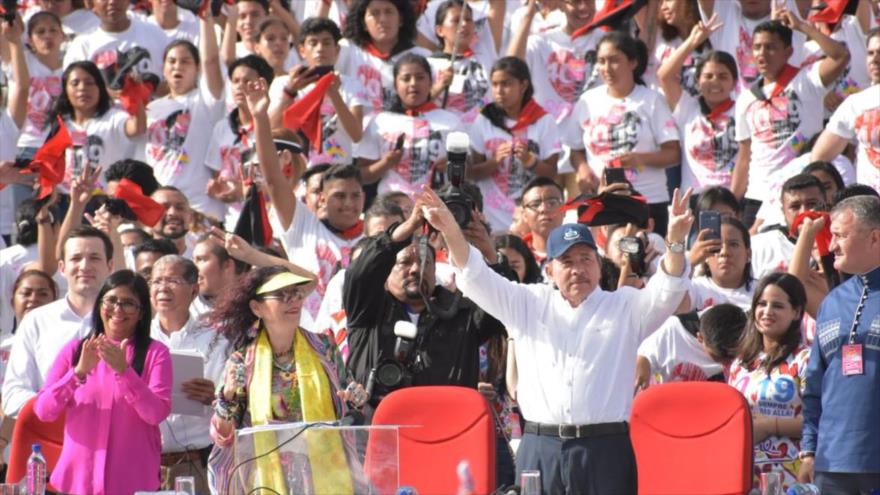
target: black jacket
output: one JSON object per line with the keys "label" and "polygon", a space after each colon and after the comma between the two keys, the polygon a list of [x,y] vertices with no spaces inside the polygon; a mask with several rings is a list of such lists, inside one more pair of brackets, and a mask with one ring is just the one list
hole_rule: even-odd
{"label": "black jacket", "polygon": [[[409,245],[409,241],[394,243],[386,232],[369,240],[359,255],[346,270],[343,293],[343,302],[347,317],[349,355],[347,366],[357,382],[366,384],[371,370],[384,359],[393,359],[395,341],[394,326],[397,321],[411,321],[404,305],[385,289],[385,282],[395,263],[397,253]],[[476,388],[478,382],[480,345],[493,336],[504,333],[503,325],[467,299],[459,298],[457,311],[448,319],[442,319],[427,309],[421,313],[417,325],[419,336],[423,336],[422,349],[430,365],[413,376],[412,385],[458,385]],[[433,294],[440,311],[450,307],[456,297],[454,293],[438,285]]]}

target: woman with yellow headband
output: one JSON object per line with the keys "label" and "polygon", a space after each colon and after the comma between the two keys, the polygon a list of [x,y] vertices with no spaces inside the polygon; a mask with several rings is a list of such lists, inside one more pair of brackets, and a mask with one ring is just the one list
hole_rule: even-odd
{"label": "woman with yellow headband", "polygon": [[254,476],[250,479],[240,479],[241,472],[232,473],[232,446],[236,428],[277,423],[334,421],[346,414],[346,404],[339,396],[349,396],[343,391],[347,382],[345,367],[338,349],[324,336],[303,330],[299,324],[304,299],[314,287],[314,280],[294,274],[281,266],[257,268],[220,303],[210,317],[212,325],[229,339],[235,350],[227,361],[224,383],[218,392],[210,432],[217,446],[209,459],[215,489],[220,493],[230,493],[230,475],[238,476],[237,482],[250,488],[267,487],[266,492],[288,493],[285,472],[306,470],[311,472],[311,485],[316,493],[343,493],[352,491],[342,439],[338,433],[312,431],[305,437],[308,448],[308,466],[282,465],[274,432],[253,434],[254,455],[274,451],[256,459],[248,469]]}

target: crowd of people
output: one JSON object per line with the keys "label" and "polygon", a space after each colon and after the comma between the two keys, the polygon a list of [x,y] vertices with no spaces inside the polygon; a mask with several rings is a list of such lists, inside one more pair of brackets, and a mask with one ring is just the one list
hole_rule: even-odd
{"label": "crowd of people", "polygon": [[[785,486],[814,481],[824,493],[871,493],[880,488],[880,122],[880,1],[868,0],[241,0],[231,1],[23,0],[0,14],[0,82],[6,103],[0,110],[0,360],[4,432],[25,407],[46,423],[64,417],[63,449],[49,481],[63,494],[118,494],[172,487],[176,476],[194,475],[197,494],[235,491],[235,429],[277,423],[347,420],[368,423],[383,397],[405,386],[458,385],[482,392],[495,415],[497,486],[513,485],[523,470],[540,469],[544,493],[637,493],[637,467],[627,423],[634,397],[649,386],[676,381],[720,381],[740,391],[752,409],[755,487],[762,472],[781,472]],[[340,492],[357,492],[346,438],[325,434],[303,458],[279,455],[275,439],[256,435],[252,449],[271,453],[254,460],[248,492],[326,491],[329,477]],[[203,376],[175,379],[174,360],[185,354],[202,356]],[[303,475],[296,489],[284,472]],[[465,140],[466,153],[447,144]]]}

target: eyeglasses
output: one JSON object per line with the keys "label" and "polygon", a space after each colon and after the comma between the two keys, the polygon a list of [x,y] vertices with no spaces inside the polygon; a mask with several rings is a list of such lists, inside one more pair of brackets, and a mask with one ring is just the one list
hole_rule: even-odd
{"label": "eyeglasses", "polygon": [[561,198],[546,198],[537,200],[524,204],[524,207],[532,211],[539,211],[542,205],[549,209],[555,209],[561,206],[563,202]]}
{"label": "eyeglasses", "polygon": [[159,278],[151,279],[150,284],[153,287],[167,286],[173,288],[175,288],[184,285],[191,284],[188,282],[180,278],[172,277],[161,277]]}
{"label": "eyeglasses", "polygon": [[303,300],[306,294],[304,290],[299,288],[284,288],[261,297],[264,300],[277,300],[286,303],[296,300]]}
{"label": "eyeglasses", "polygon": [[103,308],[108,311],[112,310],[114,308],[121,310],[122,312],[130,314],[138,311],[141,307],[139,303],[130,299],[121,299],[114,296],[110,296],[102,299]]}

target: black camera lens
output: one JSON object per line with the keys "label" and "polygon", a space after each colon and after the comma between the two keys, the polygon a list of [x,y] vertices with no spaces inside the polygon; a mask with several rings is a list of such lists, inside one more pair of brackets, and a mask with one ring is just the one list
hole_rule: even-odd
{"label": "black camera lens", "polygon": [[376,369],[376,382],[388,389],[399,387],[404,380],[405,371],[399,363],[392,361],[386,361],[378,366]]}

